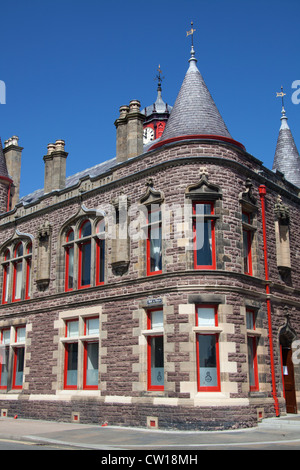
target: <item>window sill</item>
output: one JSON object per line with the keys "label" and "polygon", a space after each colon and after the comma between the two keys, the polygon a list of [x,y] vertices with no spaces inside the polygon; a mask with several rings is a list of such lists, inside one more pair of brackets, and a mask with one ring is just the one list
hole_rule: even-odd
{"label": "window sill", "polygon": [[247,329],[247,336],[254,337],[260,337],[261,335],[261,333],[256,330],[251,329]]}
{"label": "window sill", "polygon": [[220,327],[212,326],[196,326],[198,327],[193,327],[193,331],[196,333],[203,334],[215,334],[220,333],[224,330]]}
{"label": "window sill", "polygon": [[164,334],[164,329],[162,328],[156,328],[158,329],[144,330],[141,333],[145,336],[159,336]]}

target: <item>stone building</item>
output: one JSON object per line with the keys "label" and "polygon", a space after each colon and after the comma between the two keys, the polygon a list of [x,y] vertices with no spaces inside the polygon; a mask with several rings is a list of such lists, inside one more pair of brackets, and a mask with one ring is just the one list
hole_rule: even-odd
{"label": "stone building", "polygon": [[283,110],[282,123],[272,172],[231,136],[198,69],[193,46],[188,69],[173,108],[163,104],[160,83],[156,105],[142,110],[136,99],[121,108],[116,122],[117,157],[66,178],[67,153],[63,139],[48,145],[45,161],[45,187],[19,200],[20,171],[22,149],[16,136],[0,144],[0,353],[0,405],[1,415],[118,425],[189,429],[228,429],[254,425],[262,418],[298,411],[300,381],[297,348],[300,331],[300,276],[298,268],[300,239],[299,156]]}

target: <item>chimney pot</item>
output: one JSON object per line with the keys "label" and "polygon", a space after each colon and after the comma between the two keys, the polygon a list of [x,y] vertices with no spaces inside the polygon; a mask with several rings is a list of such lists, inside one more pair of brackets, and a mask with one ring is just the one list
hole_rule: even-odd
{"label": "chimney pot", "polygon": [[65,147],[65,141],[63,140],[56,140],[55,146],[55,150],[58,151],[64,151]]}
{"label": "chimney pot", "polygon": [[139,100],[131,100],[129,104],[129,112],[139,112],[140,110],[140,108],[141,104]]}
{"label": "chimney pot", "polygon": [[55,149],[55,144],[51,143],[49,143],[47,147],[48,151],[49,152],[47,152],[49,156]]}

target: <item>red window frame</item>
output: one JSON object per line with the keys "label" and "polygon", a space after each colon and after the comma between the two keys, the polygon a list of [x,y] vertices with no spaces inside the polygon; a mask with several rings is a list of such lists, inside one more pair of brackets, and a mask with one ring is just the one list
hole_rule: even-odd
{"label": "red window frame", "polygon": [[98,346],[98,355],[99,353],[99,341],[84,341],[84,352],[83,371],[83,389],[88,390],[97,390],[98,388],[98,384],[96,385],[87,385],[87,364],[88,356],[87,349],[88,345],[93,344],[97,344]]}
{"label": "red window frame", "polygon": [[[151,360],[152,346],[151,342],[152,338],[162,338],[163,340],[163,334],[158,334],[156,335],[149,335],[147,338],[147,390],[152,391],[163,391],[164,389],[164,385],[152,385],[151,372]],[[162,310],[162,308],[159,308],[155,309],[151,309],[147,310],[147,329],[150,330],[152,329],[152,314],[153,312]]]}
{"label": "red window frame", "polygon": [[[64,368],[64,389],[67,390],[77,390],[78,386],[78,339],[76,339],[76,340],[68,342],[65,345],[65,349]],[[69,351],[70,345],[77,344],[77,384],[75,385],[69,385],[67,384],[68,374],[68,369]],[[68,335],[68,325],[72,322],[78,322],[78,326],[79,324],[79,319],[77,318],[75,319],[67,320],[65,326],[65,336],[67,339]]]}
{"label": "red window frame", "polygon": [[[13,352],[14,356],[13,361],[13,372],[12,389],[17,390],[21,390],[23,387],[23,385],[18,385],[16,384],[16,380],[17,368],[20,351],[22,351],[23,357],[23,362],[22,367],[23,365],[22,378],[24,373],[25,357],[25,349],[24,345],[18,346],[15,344],[13,348]],[[16,328],[15,333],[15,343],[18,343],[17,342],[18,329],[24,328],[24,325]]]}
{"label": "red window frame", "polygon": [[[254,336],[247,335],[248,347],[250,346],[252,350],[253,360],[253,364],[249,365],[249,385],[250,391],[259,391],[259,380],[258,371],[257,350],[257,338]],[[253,330],[257,329],[256,328],[255,321],[255,311],[251,309],[246,309],[246,315],[248,314],[252,316],[252,320]],[[250,385],[250,365],[253,370],[254,385]],[[248,362],[249,360],[249,352],[248,354]]]}
{"label": "red window frame", "polygon": [[[97,340],[92,340],[88,341],[84,341],[84,345],[83,343],[84,349],[83,370],[83,389],[90,390],[97,390],[98,388],[98,382],[97,385],[87,385],[87,358],[88,360],[87,351],[87,345],[92,343],[94,344],[98,344],[98,372],[99,370],[99,341]],[[86,336],[87,332],[87,321],[93,319],[99,319],[99,315],[94,317],[87,317],[84,322],[84,336]]]}
{"label": "red window frame", "polygon": [[[0,345],[3,349],[0,355],[0,359],[5,355],[6,357],[6,349],[10,350],[9,349],[9,344],[7,345],[3,344],[3,335],[4,331],[10,331],[10,328],[5,328],[1,330],[0,331]],[[6,390],[7,388],[7,383],[4,387],[4,385],[1,385],[1,381],[3,370],[3,364],[0,360],[0,390]]]}
{"label": "red window frame", "polygon": [[[212,254],[211,252],[212,257],[212,261],[210,265],[198,265],[197,260],[197,239],[196,222],[197,224],[196,215],[196,205],[209,205],[211,210],[210,215],[214,216],[215,212],[214,211],[214,203],[209,201],[194,201],[192,205],[193,222],[192,226],[193,230],[193,240],[194,262],[194,269],[209,270],[216,270],[216,261],[215,238],[215,220],[211,217],[211,230],[212,248],[211,246]],[[205,215],[205,221],[209,220],[209,215]]]}
{"label": "red window frame", "polygon": [[[147,209],[147,227],[146,254],[147,276],[157,275],[162,273],[162,269],[155,271],[151,271],[151,232],[153,228],[158,228],[160,231],[160,244],[162,249],[162,223],[161,204],[153,204],[154,208],[150,205]],[[150,222],[151,218],[151,214],[160,211],[160,216],[158,222]],[[162,254],[160,254],[161,259],[159,260],[162,265]]]}
{"label": "red window frame", "polygon": [[[243,261],[244,265],[243,266],[244,274],[246,274],[252,276],[253,272],[252,267],[252,234],[251,230],[248,229],[243,226]],[[251,217],[250,213],[243,211],[242,214],[245,219],[246,219],[246,223],[251,224]],[[246,237],[247,246],[246,251],[246,257],[245,254],[245,244],[244,237]]]}
{"label": "red window frame", "polygon": [[4,261],[7,261],[7,263],[3,264],[3,278],[2,297],[2,304],[4,304],[8,303],[8,297],[7,300],[5,300],[6,296],[6,291],[9,286],[7,284],[9,281],[10,260],[10,252],[8,248],[5,252],[4,259]]}
{"label": "red window frame", "polygon": [[[30,299],[31,295],[30,294],[30,289],[31,271],[31,257],[27,257],[25,261],[26,263],[26,275],[25,294],[25,298],[26,300]],[[30,242],[27,246],[27,254],[28,256],[31,252],[32,254],[32,245]]]}
{"label": "red window frame", "polygon": [[[67,232],[66,237],[66,242],[70,244],[65,247],[65,292],[72,291],[74,288],[74,254],[75,250],[74,239],[74,231],[72,228]],[[73,250],[73,286],[71,287],[70,288],[69,281],[70,261],[70,250]],[[70,240],[70,235],[73,234],[73,240]]]}
{"label": "red window frame", "polygon": [[[96,232],[98,236],[96,240],[96,285],[103,285],[105,281],[105,238],[102,238],[102,233],[105,237],[105,230],[104,219],[102,219],[97,222],[96,231]],[[102,229],[100,232],[100,228]]]}
{"label": "red window frame", "polygon": [[[220,373],[219,345],[219,333],[214,333],[212,332],[208,333],[196,332],[196,346],[197,380],[197,388],[199,392],[203,392],[207,391],[214,392],[218,392],[221,390]],[[200,383],[200,349],[199,351],[200,346],[199,341],[201,336],[215,336],[216,371],[217,375],[217,385],[211,387],[201,386]],[[214,326],[218,327],[218,309],[216,305],[196,305],[196,319],[195,324],[198,328],[198,308],[214,308],[214,316],[215,324]]]}
{"label": "red window frame", "polygon": [[[22,297],[23,279],[23,263],[24,257],[23,259],[24,253],[20,256],[21,257],[17,256],[17,251],[20,246],[24,246],[23,245],[21,241],[15,246],[14,253],[14,258],[21,258],[16,261],[13,261],[13,283],[12,302],[22,301]],[[21,275],[21,292],[20,299],[16,297],[17,277],[17,267],[20,263],[22,268]]]}
{"label": "red window frame", "polygon": [[[82,289],[91,287],[91,271],[92,249],[92,235],[91,235],[85,240],[84,240],[78,244],[78,249],[79,253],[78,260],[78,289]],[[90,280],[89,284],[82,284],[82,279],[83,265],[82,267],[83,259],[83,247],[90,245],[90,272],[89,276]],[[90,220],[87,220],[83,221],[80,227],[79,234],[79,239],[83,238],[82,237],[82,231],[84,227],[84,225],[88,223],[91,225],[91,224]]]}

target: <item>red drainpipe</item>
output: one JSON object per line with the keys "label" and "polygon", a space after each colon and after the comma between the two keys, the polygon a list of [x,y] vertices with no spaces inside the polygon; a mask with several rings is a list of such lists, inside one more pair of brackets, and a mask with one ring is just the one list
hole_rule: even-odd
{"label": "red drainpipe", "polygon": [[267,299],[268,325],[269,334],[270,356],[271,364],[272,386],[272,394],[274,401],[274,406],[277,417],[280,416],[280,412],[276,389],[275,369],[274,364],[273,339],[272,331],[271,306],[270,294],[269,277],[268,271],[267,244],[266,227],[265,206],[266,186],[262,184],[259,188],[259,193],[261,201],[262,214],[263,236],[263,243],[265,271],[266,289]]}

